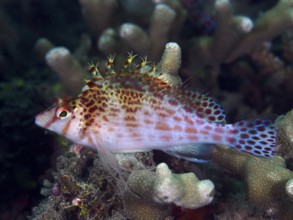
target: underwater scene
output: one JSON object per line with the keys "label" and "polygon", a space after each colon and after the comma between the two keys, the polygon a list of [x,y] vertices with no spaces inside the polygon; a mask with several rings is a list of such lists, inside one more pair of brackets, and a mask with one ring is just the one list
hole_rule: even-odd
{"label": "underwater scene", "polygon": [[293,219],[293,0],[62,0],[0,0],[0,118],[1,122],[0,151],[0,220],[192,220]]}

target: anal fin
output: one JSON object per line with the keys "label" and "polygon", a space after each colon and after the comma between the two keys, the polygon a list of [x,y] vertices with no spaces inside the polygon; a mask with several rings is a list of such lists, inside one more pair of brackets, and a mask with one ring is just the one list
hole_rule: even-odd
{"label": "anal fin", "polygon": [[178,158],[187,160],[192,162],[201,163],[206,163],[210,160],[212,156],[212,152],[214,147],[214,144],[199,144],[195,145],[191,145],[177,146],[167,149],[169,150],[164,150],[164,152],[170,155]]}

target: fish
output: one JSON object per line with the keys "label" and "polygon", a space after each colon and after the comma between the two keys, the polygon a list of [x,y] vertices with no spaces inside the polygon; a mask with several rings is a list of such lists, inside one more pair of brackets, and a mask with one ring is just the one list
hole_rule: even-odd
{"label": "fish", "polygon": [[[178,74],[178,70],[181,61],[179,47],[176,43],[168,43],[159,65],[151,65],[144,59],[138,64],[134,63],[135,56],[130,53],[123,67],[116,72],[114,66],[114,58],[110,57],[106,65],[107,72],[103,78],[96,67],[92,63],[89,68],[94,75],[93,79],[87,81],[85,86],[80,95],[70,98],[66,97],[58,99],[51,107],[40,113],[35,118],[35,124],[65,137],[76,144],[96,149],[105,163],[109,163],[112,153],[127,153],[160,150],[173,156],[194,162],[208,162],[215,145],[224,145],[256,156],[269,158],[274,156],[275,150],[276,129],[271,121],[267,119],[258,119],[251,121],[241,121],[234,124],[227,124],[224,110],[214,99],[203,93],[189,89],[182,85]],[[170,53],[173,49],[178,51]]]}

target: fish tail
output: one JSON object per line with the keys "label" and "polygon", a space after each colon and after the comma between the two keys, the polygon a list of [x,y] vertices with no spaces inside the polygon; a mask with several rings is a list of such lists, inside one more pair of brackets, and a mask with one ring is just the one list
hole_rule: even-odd
{"label": "fish tail", "polygon": [[235,124],[234,125],[236,135],[236,139],[233,145],[237,150],[255,155],[256,156],[269,157],[273,157],[275,150],[275,145],[277,129],[274,126],[271,120],[261,119],[257,119],[253,121],[241,121]]}

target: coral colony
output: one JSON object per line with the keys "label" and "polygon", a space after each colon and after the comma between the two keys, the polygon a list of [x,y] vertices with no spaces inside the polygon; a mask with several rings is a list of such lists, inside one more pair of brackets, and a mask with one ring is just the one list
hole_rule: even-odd
{"label": "coral colony", "polygon": [[[182,76],[187,77],[193,86],[204,85],[216,94],[221,93],[217,81],[222,64],[234,62],[231,68],[244,72],[243,79],[246,75],[251,86],[262,84],[257,81],[251,81],[251,69],[246,62],[237,61],[245,54],[262,69],[263,80],[267,79],[266,89],[272,94],[280,84],[287,92],[291,91],[290,82],[293,71],[271,53],[268,42],[293,26],[292,17],[293,1],[279,0],[277,4],[254,20],[247,16],[234,15],[233,7],[240,8],[247,3],[225,0],[205,1],[147,0],[139,1],[131,0],[125,1],[79,0],[83,15],[89,27],[96,36],[98,49],[109,59],[89,64],[88,71],[93,75],[92,79],[83,82],[86,76],[82,63],[89,58],[88,53],[91,47],[91,40],[84,35],[80,47],[74,55],[64,47],[56,47],[47,39],[40,39],[35,46],[40,54],[45,54],[45,59],[50,68],[57,73],[64,88],[70,96],[58,99],[51,107],[36,116],[36,124],[67,138],[75,144],[72,150],[75,154],[63,155],[58,160],[54,184],[46,182],[45,187],[51,188],[50,197],[34,210],[35,219],[76,216],[81,219],[91,218],[102,219],[159,219],[176,217],[175,208],[182,208],[179,215],[192,219],[197,219],[201,209],[208,217],[213,215],[219,218],[246,218],[252,208],[240,209],[245,204],[249,207],[255,206],[262,209],[262,213],[254,213],[256,218],[264,215],[289,219],[293,214],[293,172],[286,168],[285,159],[292,159],[293,146],[292,142],[292,112],[274,122],[267,119],[242,120],[236,123],[226,123],[226,116],[221,106],[210,96],[187,87],[179,75],[181,63],[181,47],[188,59],[183,59]],[[248,201],[242,199],[239,208],[233,201],[239,200],[235,197],[230,198],[231,204],[225,206],[225,213],[217,213],[206,207],[218,206],[211,203],[216,195],[216,188],[222,184],[224,178],[218,178],[227,171],[237,176],[243,181]],[[179,35],[187,19],[192,24],[198,20],[193,17],[199,16],[201,22],[198,26],[199,36],[187,40]],[[212,161],[217,168],[213,168],[208,162],[203,165],[212,170],[209,179],[200,178],[200,172],[194,172],[199,166],[189,162],[202,163]],[[112,23],[117,7],[138,23]],[[286,47],[286,58],[293,60],[292,34],[286,33],[281,40],[291,46]],[[170,163],[161,159],[154,163],[152,150],[162,151],[171,156]],[[260,110],[265,102],[263,94],[259,94],[261,100],[250,99]],[[238,106],[243,115],[255,111],[246,107]],[[186,163],[192,164],[196,169],[190,170],[183,168]],[[134,51],[140,55],[129,53],[125,59],[120,58],[127,51]],[[227,94],[225,98],[232,101],[234,96]],[[176,162],[181,173],[174,172]],[[248,87],[241,87],[244,92],[251,91]],[[219,204],[224,204],[218,195]],[[219,192],[225,195],[231,192]],[[41,191],[47,195],[45,188]],[[272,73],[283,73],[276,76]],[[203,77],[202,73],[211,77]]]}

